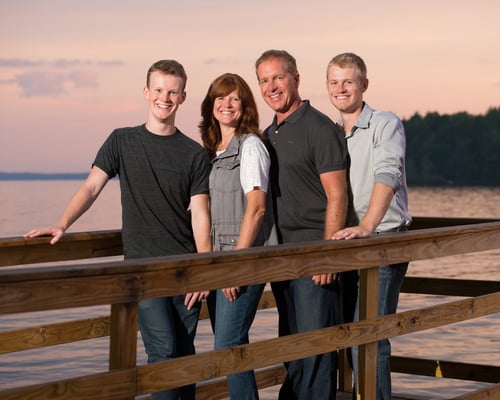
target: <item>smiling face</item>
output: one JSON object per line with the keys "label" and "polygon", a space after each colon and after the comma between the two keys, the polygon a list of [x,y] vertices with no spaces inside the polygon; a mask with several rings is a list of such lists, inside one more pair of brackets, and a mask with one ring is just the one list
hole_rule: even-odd
{"label": "smiling face", "polygon": [[257,76],[262,96],[265,102],[274,110],[281,120],[285,118],[298,108],[301,103],[300,97],[298,92],[299,80],[299,74],[297,73],[294,75],[287,71],[285,61],[278,58],[270,58],[261,62],[257,68]]}
{"label": "smiling face", "polygon": [[148,85],[144,89],[144,96],[149,104],[149,115],[148,122],[160,124],[175,123],[175,115],[179,105],[183,103],[186,97],[184,89],[185,84],[184,79],[178,76],[159,71],[155,71],[150,74]]}
{"label": "smiling face", "polygon": [[341,114],[353,114],[361,112],[363,103],[363,93],[368,89],[368,79],[362,78],[359,70],[355,67],[341,67],[333,63],[328,69],[326,86],[330,101],[337,108]]}
{"label": "smiling face", "polygon": [[214,99],[213,108],[213,113],[214,117],[219,123],[221,127],[224,126],[235,128],[237,127],[243,114],[243,108],[241,100],[237,89],[225,96],[219,96]]}

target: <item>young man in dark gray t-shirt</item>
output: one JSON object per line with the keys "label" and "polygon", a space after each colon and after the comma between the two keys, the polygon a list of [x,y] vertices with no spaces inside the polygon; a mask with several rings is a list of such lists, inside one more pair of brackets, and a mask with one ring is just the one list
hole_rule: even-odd
{"label": "young man in dark gray t-shirt", "polygon": [[[56,243],[70,226],[91,206],[109,180],[114,176],[119,175],[121,192],[124,254],[127,259],[211,251],[210,224],[208,193],[208,180],[211,164],[205,151],[201,146],[180,132],[175,125],[176,112],[186,98],[185,87],[187,77],[181,64],[173,60],[161,60],[152,65],[148,71],[144,95],[149,107],[146,123],[133,128],[124,128],[113,131],[98,152],[89,175],[72,199],[60,219],[54,226],[28,232],[25,237],[52,235],[51,244]],[[209,292],[203,292],[165,298],[147,299],[139,303],[139,323],[149,363],[195,353],[194,340],[199,314],[199,301],[207,296]],[[195,384],[185,387],[153,393],[152,400],[195,400]]]}

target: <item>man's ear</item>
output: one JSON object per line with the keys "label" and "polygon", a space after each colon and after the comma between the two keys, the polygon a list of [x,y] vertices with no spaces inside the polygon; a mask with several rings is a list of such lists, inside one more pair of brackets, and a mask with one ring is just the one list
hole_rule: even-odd
{"label": "man's ear", "polygon": [[362,85],[362,91],[365,92],[368,88],[369,84],[369,80],[367,78],[363,80]]}
{"label": "man's ear", "polygon": [[295,78],[295,85],[297,89],[299,87],[300,79],[300,74],[298,73],[296,73],[294,80]]}

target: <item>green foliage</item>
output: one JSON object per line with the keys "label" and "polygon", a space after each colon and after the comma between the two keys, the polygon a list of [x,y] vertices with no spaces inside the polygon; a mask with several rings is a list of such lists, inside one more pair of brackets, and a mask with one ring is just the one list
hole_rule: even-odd
{"label": "green foliage", "polygon": [[407,142],[407,180],[409,186],[442,186],[446,185],[461,186],[500,186],[500,108],[492,108],[484,115],[475,116],[464,112],[448,115],[441,115],[437,113],[429,113],[423,117],[417,113],[410,118],[402,121],[405,127]]}

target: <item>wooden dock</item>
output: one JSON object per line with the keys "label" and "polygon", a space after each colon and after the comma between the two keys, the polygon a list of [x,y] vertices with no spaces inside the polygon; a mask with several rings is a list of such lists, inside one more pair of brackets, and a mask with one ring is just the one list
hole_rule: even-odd
{"label": "wooden dock", "polygon": [[[152,392],[198,382],[198,400],[213,400],[227,398],[226,375],[250,369],[256,370],[259,388],[277,388],[283,377],[282,362],[360,345],[360,356],[365,368],[359,371],[365,381],[360,390],[362,400],[374,400],[376,352],[372,351],[378,340],[429,329],[500,312],[500,282],[429,278],[405,278],[403,292],[459,296],[457,300],[379,318],[371,305],[378,303],[375,295],[368,288],[378,282],[378,265],[500,249],[500,221],[416,218],[412,231],[379,235],[354,241],[324,241],[292,244],[222,253],[199,254],[134,260],[87,263],[83,259],[122,255],[120,231],[67,234],[56,246],[50,246],[48,238],[0,238],[0,314],[8,314],[111,304],[111,315],[88,320],[78,320],[0,332],[0,354],[9,353],[106,336],[110,337],[109,372],[55,381],[49,378],[45,383],[0,390],[1,400],[28,400],[140,399]],[[137,365],[137,304],[144,299],[224,287],[229,284],[244,285],[310,276],[320,272],[340,272],[359,268],[366,283],[361,289],[361,318],[359,322],[267,340],[148,365]],[[459,397],[454,400],[483,400],[500,399],[500,366],[465,364],[439,360],[444,377],[490,383],[486,389]],[[394,356],[390,364],[394,372],[430,376],[435,373],[435,361]],[[339,370],[339,399],[350,399],[350,371],[345,364]],[[267,291],[262,298],[259,309],[275,308],[273,296]],[[422,400],[414,396],[398,393],[395,399]],[[45,263],[35,267],[11,268],[29,263]],[[61,260],[74,260],[68,265],[50,264]]]}

